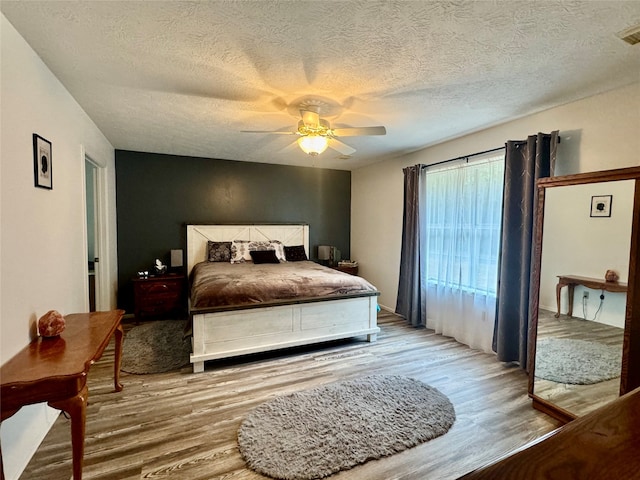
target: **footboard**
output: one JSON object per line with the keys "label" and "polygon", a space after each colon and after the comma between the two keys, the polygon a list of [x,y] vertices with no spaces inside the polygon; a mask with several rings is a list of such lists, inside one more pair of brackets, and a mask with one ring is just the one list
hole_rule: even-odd
{"label": "footboard", "polygon": [[204,372],[204,361],[229,357],[358,336],[366,335],[369,342],[375,341],[379,328],[377,324],[377,295],[360,297],[289,304],[269,307],[196,314],[192,314],[193,336],[193,353],[190,358],[194,372]]}

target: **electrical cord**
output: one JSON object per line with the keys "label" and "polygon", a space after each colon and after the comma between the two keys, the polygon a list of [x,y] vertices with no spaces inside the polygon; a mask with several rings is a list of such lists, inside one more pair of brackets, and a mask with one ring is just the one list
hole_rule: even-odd
{"label": "electrical cord", "polygon": [[[604,294],[604,290],[602,290],[601,293],[600,298],[600,302],[598,308],[595,313],[593,319],[590,320],[595,320],[598,314],[601,310],[605,296]],[[587,317],[587,304],[586,306],[587,297],[583,296],[582,300],[583,312],[583,317],[585,320],[589,320]]]}

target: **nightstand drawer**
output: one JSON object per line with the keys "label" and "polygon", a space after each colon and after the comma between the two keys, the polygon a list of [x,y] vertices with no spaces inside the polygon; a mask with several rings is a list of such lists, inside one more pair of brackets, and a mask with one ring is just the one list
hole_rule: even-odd
{"label": "nightstand drawer", "polygon": [[153,280],[145,282],[139,282],[135,284],[139,293],[146,296],[150,296],[179,295],[182,287],[182,281],[175,280],[163,281],[158,281]]}
{"label": "nightstand drawer", "polygon": [[139,306],[140,309],[148,310],[149,309],[154,309],[158,307],[163,307],[168,309],[175,308],[180,305],[180,296],[177,292],[173,295],[157,295],[147,296],[140,299]]}
{"label": "nightstand drawer", "polygon": [[177,301],[170,302],[158,301],[145,301],[138,307],[138,311],[137,315],[144,317],[163,315],[179,309],[181,304]]}
{"label": "nightstand drawer", "polygon": [[162,276],[143,278],[133,278],[135,310],[136,318],[167,316],[171,314],[184,313],[185,305],[185,277],[182,275],[166,275]]}

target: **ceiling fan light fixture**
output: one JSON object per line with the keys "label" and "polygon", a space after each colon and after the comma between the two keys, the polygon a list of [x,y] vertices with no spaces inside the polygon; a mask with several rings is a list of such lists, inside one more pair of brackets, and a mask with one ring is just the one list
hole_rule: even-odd
{"label": "ceiling fan light fixture", "polygon": [[324,136],[316,135],[306,135],[308,136],[303,136],[298,139],[297,142],[300,147],[305,153],[309,155],[314,156],[318,155],[322,153],[327,149],[328,145],[328,138]]}

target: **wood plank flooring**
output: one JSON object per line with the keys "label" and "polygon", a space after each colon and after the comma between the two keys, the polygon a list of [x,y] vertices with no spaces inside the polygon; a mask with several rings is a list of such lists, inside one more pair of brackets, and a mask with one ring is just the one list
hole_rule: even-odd
{"label": "wood plank flooring", "polygon": [[[351,340],[232,360],[207,362],[204,373],[192,374],[190,366],[168,373],[148,375],[122,374],[123,392],[113,392],[112,376],[113,346],[109,347],[103,358],[92,367],[90,375],[83,479],[88,480],[181,479],[188,480],[254,480],[266,478],[246,468],[236,445],[236,432],[245,414],[261,403],[273,397],[338,380],[370,374],[396,374],[416,378],[437,388],[449,397],[456,409],[457,419],[450,431],[443,436],[396,455],[368,463],[335,475],[333,479],[373,480],[402,479],[454,479],[558,427],[560,423],[533,409],[527,395],[527,375],[517,367],[499,362],[494,356],[473,350],[430,330],[412,328],[396,315],[382,311],[379,315],[380,334],[376,343],[370,344],[360,340]],[[70,421],[60,416],[22,475],[21,480],[69,479],[71,475]]]}
{"label": "wood plank flooring", "polygon": [[[576,385],[559,383],[539,378],[535,380],[534,391],[537,395],[577,415],[583,415],[600,407],[614,400],[619,396],[620,386],[620,377],[589,385]],[[565,314],[555,319],[554,312],[540,309],[538,321],[538,339],[549,338],[559,338],[594,341],[606,345],[612,346],[622,351],[624,329],[576,317],[569,317]]]}

